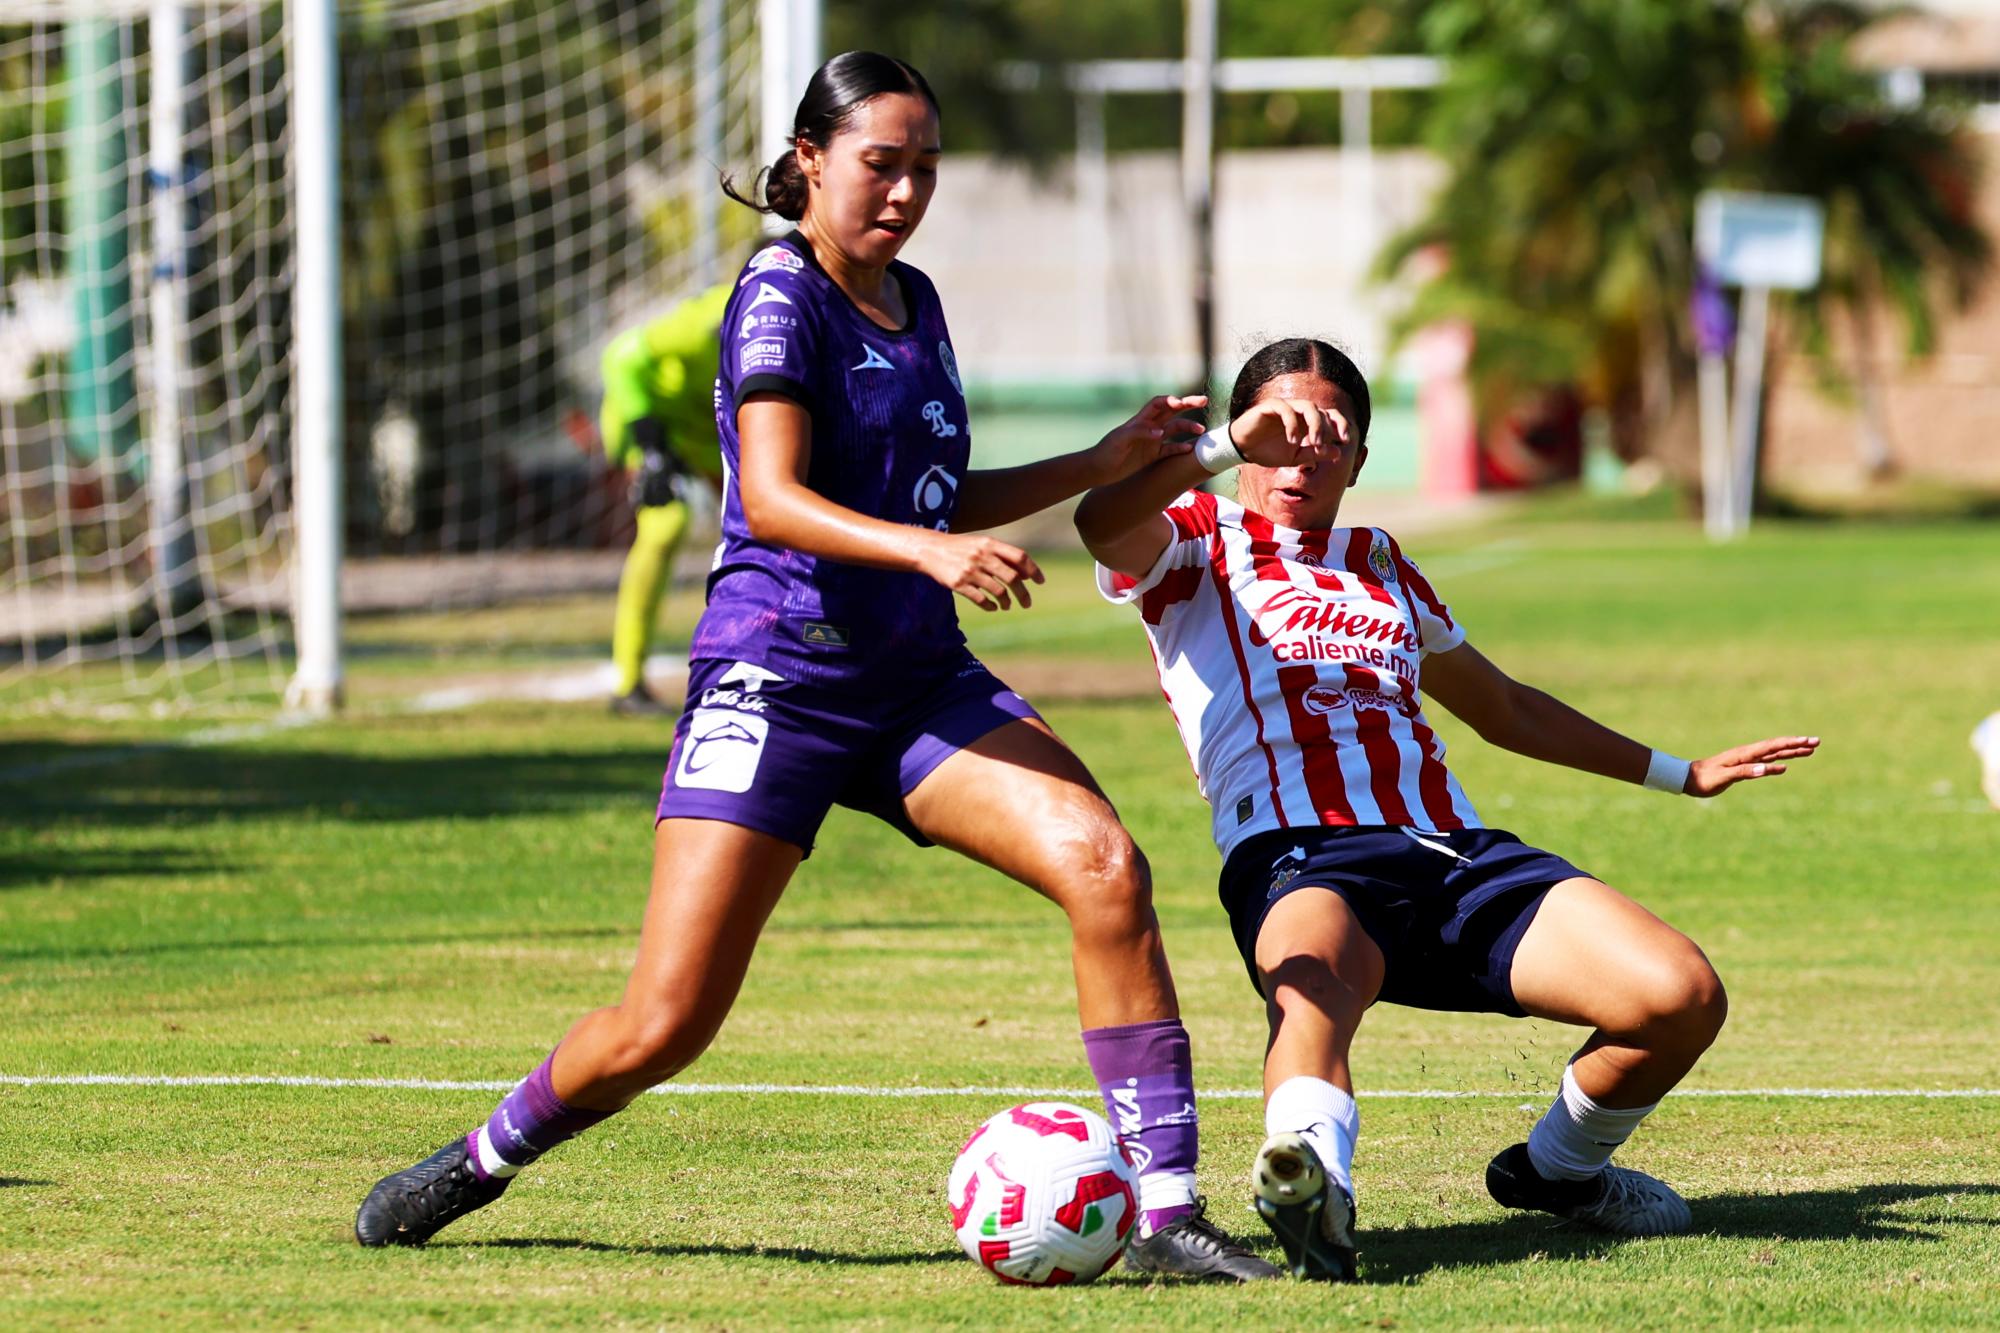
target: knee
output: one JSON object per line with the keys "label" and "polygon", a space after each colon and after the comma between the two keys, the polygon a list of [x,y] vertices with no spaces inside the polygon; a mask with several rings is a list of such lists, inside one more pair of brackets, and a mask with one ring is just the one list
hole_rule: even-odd
{"label": "knee", "polygon": [[692,1005],[665,1003],[636,1004],[628,1001],[614,1009],[614,1024],[606,1050],[606,1074],[619,1083],[648,1087],[667,1081],[691,1063],[708,1047],[721,1023],[709,1020]]}
{"label": "knee", "polygon": [[1152,880],[1149,862],[1124,829],[1114,824],[1081,840],[1078,853],[1071,858],[1070,880],[1064,900],[1074,934],[1081,939],[1127,941],[1158,930],[1152,903]]}
{"label": "knee", "polygon": [[1691,956],[1654,980],[1645,993],[1642,1029],[1651,1043],[1697,1054],[1707,1049],[1717,1037],[1727,1017],[1728,997],[1721,979],[1705,957],[1690,946]]}
{"label": "knee", "polygon": [[1273,1034],[1288,1025],[1314,1027],[1331,1024],[1336,1030],[1352,1032],[1371,1001],[1352,980],[1341,976],[1327,959],[1308,955],[1294,955],[1266,968],[1260,964],[1270,1008]]}

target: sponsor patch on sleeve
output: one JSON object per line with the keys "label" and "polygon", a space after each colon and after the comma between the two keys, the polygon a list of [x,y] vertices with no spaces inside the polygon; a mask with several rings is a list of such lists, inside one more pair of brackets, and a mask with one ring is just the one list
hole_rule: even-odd
{"label": "sponsor patch on sleeve", "polygon": [[745,374],[764,369],[782,368],[786,362],[786,343],[780,338],[759,338],[743,344],[739,352],[739,371]]}

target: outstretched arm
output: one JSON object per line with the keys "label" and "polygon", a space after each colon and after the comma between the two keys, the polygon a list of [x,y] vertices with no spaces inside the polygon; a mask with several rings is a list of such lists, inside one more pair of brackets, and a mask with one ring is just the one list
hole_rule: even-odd
{"label": "outstretched arm", "polygon": [[1207,397],[1162,395],[1151,400],[1131,418],[1088,449],[1011,468],[971,471],[961,486],[952,531],[969,532],[999,526],[1033,514],[1090,489],[1114,481],[1159,460],[1185,456],[1192,447],[1189,441],[1203,431],[1200,425],[1177,414],[1207,405]]}
{"label": "outstretched arm", "polygon": [[[1531,758],[1637,784],[1645,781],[1653,761],[1653,750],[1616,732],[1543,691],[1516,681],[1467,643],[1424,659],[1423,689],[1490,743]],[[1818,746],[1818,737],[1778,737],[1740,746],[1692,762],[1681,790],[1688,795],[1711,797],[1740,782],[1783,774],[1789,760],[1810,756]]]}

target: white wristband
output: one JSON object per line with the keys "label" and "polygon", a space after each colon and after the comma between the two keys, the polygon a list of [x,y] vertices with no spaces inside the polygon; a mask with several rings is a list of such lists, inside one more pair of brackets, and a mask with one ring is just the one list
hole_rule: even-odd
{"label": "white wristband", "polygon": [[1193,454],[1196,461],[1209,473],[1218,475],[1246,461],[1230,437],[1228,422],[1207,432],[1194,443]]}
{"label": "white wristband", "polygon": [[1643,784],[1646,788],[1684,795],[1691,768],[1691,761],[1676,757],[1654,748],[1651,752],[1648,769]]}

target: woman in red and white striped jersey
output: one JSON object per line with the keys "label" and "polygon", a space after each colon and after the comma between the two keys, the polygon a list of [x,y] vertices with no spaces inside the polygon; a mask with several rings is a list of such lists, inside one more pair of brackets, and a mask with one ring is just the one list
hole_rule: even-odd
{"label": "woman in red and white striped jersey", "polygon": [[[1265,1068],[1267,1139],[1252,1174],[1253,1199],[1302,1277],[1354,1277],[1352,1157],[1358,1127],[1348,1050],[1365,1009],[1378,1000],[1426,1008],[1542,1017],[1593,1029],[1564,1072],[1561,1092],[1525,1143],[1502,1150],[1487,1170],[1488,1189],[1501,1204],[1555,1213],[1627,1235],[1681,1231],[1692,1221],[1686,1203],[1666,1184],[1608,1159],[1715,1039],[1727,1007],[1722,983],[1696,944],[1629,898],[1561,858],[1480,823],[1423,712],[1427,693],[1489,742],[1536,759],[1672,792],[1707,798],[1814,752],[1817,737],[1777,737],[1690,762],[1647,748],[1508,675],[1477,651],[1437,591],[1384,530],[1335,526],[1342,499],[1367,460],[1368,384],[1350,359],[1325,342],[1294,338],[1263,347],[1240,372],[1226,423],[1183,454],[1088,494],[1075,517],[1108,600],[1137,607],[1225,860],[1219,889],[1252,981],[1266,1001],[1271,1033]],[[1236,501],[1193,488],[1235,467]]]}

